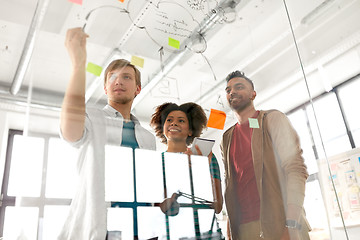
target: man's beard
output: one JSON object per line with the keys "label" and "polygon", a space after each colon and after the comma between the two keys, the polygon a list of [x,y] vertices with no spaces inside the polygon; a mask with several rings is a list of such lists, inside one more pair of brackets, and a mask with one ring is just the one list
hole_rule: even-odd
{"label": "man's beard", "polygon": [[119,104],[123,104],[121,105],[127,104],[133,100],[133,98],[127,97],[123,98],[117,98],[112,100],[112,101],[117,103]]}
{"label": "man's beard", "polygon": [[229,105],[231,109],[237,112],[241,112],[242,111],[251,105],[251,101],[249,98],[247,101],[241,100],[239,103],[235,104],[230,103],[230,101],[228,101]]}

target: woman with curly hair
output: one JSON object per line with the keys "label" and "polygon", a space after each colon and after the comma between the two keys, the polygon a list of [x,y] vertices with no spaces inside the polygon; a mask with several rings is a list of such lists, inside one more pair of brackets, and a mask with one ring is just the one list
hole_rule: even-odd
{"label": "woman with curly hair", "polygon": [[[160,138],[161,142],[167,145],[167,152],[185,153],[190,155],[193,154],[188,147],[193,141],[195,137],[199,137],[206,126],[207,122],[207,118],[203,109],[198,104],[189,102],[179,105],[172,103],[165,103],[157,107],[153,115],[152,116],[150,124],[155,131],[156,136]],[[221,213],[223,202],[221,187],[221,182],[219,166],[216,157],[211,151],[208,156],[210,169],[214,201],[212,205],[216,213]],[[195,146],[197,150],[198,154],[202,154],[199,148]],[[174,195],[171,199],[174,200]]]}

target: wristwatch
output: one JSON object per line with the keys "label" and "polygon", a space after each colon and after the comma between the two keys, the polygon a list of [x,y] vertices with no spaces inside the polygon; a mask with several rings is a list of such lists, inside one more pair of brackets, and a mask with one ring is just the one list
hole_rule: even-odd
{"label": "wristwatch", "polygon": [[285,226],[290,229],[296,229],[300,230],[302,226],[301,226],[300,222],[299,224],[296,220],[288,220],[290,219],[286,220]]}

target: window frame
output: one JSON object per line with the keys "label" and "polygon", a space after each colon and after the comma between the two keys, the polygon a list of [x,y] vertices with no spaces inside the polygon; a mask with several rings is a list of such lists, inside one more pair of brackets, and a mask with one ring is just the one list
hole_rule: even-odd
{"label": "window frame", "polygon": [[[43,235],[42,229],[40,225],[41,221],[39,220],[44,218],[44,212],[45,206],[57,205],[70,205],[72,199],[56,198],[46,198],[45,194],[47,177],[48,156],[49,142],[50,138],[58,138],[60,137],[52,134],[40,133],[31,133],[31,136],[45,139],[44,140],[44,147],[43,158],[41,186],[40,197],[22,197],[22,207],[37,207],[39,212],[38,220],[37,238]],[[5,217],[5,213],[6,207],[10,207],[15,206],[16,197],[7,195],[10,173],[11,162],[12,156],[12,151],[14,143],[14,137],[17,135],[23,135],[23,131],[19,130],[9,129],[4,172],[4,176],[3,176],[1,193],[2,199],[2,203],[0,213],[0,236],[3,236],[4,228]]]}

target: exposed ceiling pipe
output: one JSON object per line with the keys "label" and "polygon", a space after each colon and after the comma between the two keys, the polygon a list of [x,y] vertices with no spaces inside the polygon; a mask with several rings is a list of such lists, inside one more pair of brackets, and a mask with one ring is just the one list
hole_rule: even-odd
{"label": "exposed ceiling pipe", "polygon": [[301,23],[304,24],[310,24],[324,14],[332,5],[337,0],[325,0],[304,17],[302,18]]}
{"label": "exposed ceiling pipe", "polygon": [[[141,10],[138,15],[137,15],[133,21],[133,23],[127,30],[124,34],[119,43],[116,49],[113,50],[106,59],[103,65],[104,66],[108,66],[109,63],[113,60],[115,60],[114,56],[118,57],[125,54],[125,53],[120,50],[120,49],[128,40],[134,33],[138,23],[145,17],[148,11],[149,7],[152,3],[148,2]],[[86,89],[86,102],[89,102],[90,100],[101,84],[103,80],[103,76],[99,76],[101,77],[97,77],[91,84],[90,87]],[[91,15],[86,16],[86,20]]]}
{"label": "exposed ceiling pipe", "polygon": [[38,0],[34,14],[28,33],[22,53],[15,74],[10,90],[10,94],[16,95],[20,89],[30,62],[32,54],[34,49],[35,43],[35,38],[39,29],[48,6],[49,0]]}
{"label": "exposed ceiling pipe", "polygon": [[[141,92],[134,100],[132,107],[133,110],[139,102],[140,103],[143,98],[172,70],[174,66],[190,52],[186,46],[182,51],[174,53],[168,57],[164,63],[163,67],[159,69],[152,79],[145,85]],[[194,36],[198,36],[199,34],[203,36],[216,24],[216,22],[220,17],[220,13],[222,13],[224,9],[229,8],[229,7],[234,9],[241,0],[222,0],[218,6],[210,11],[210,15],[203,20],[196,29],[193,30],[190,36],[183,44],[189,47],[191,46],[191,40]]]}
{"label": "exposed ceiling pipe", "polygon": [[154,76],[142,89],[139,95],[136,96],[132,105],[132,109],[134,109],[137,104],[158,84],[161,79],[162,79],[172,70],[176,63],[180,61],[189,50],[186,49],[188,48],[186,48],[181,51],[177,53],[170,56],[164,63],[163,68],[158,71]]}
{"label": "exposed ceiling pipe", "polygon": [[9,95],[8,90],[9,86],[0,84],[0,109],[4,106],[1,104],[12,104],[24,107],[31,106],[29,107],[34,108],[59,112],[61,108],[61,103],[63,98],[63,94],[61,94],[54,92],[49,92],[42,90],[34,88],[33,90],[33,94],[30,105],[27,101],[28,87],[23,88],[19,91],[17,95]]}

